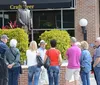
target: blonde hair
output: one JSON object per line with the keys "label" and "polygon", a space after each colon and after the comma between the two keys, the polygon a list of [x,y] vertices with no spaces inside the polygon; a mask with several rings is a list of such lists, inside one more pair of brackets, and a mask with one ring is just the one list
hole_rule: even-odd
{"label": "blonde hair", "polygon": [[89,48],[89,44],[85,41],[82,41],[81,44],[81,48],[84,49],[88,49]]}
{"label": "blonde hair", "polygon": [[36,41],[31,41],[30,44],[29,49],[32,51],[36,51],[37,49],[37,45]]}

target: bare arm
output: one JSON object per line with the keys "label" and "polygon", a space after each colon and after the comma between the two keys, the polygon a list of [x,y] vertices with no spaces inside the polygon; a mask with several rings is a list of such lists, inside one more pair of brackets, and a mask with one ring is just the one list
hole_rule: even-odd
{"label": "bare arm", "polygon": [[68,60],[68,49],[65,54],[65,59]]}
{"label": "bare arm", "polygon": [[59,60],[60,66],[62,63],[62,58],[60,53],[59,55]]}
{"label": "bare arm", "polygon": [[65,53],[65,58],[67,61],[68,57]]}
{"label": "bare arm", "polygon": [[45,62],[47,58],[47,55],[45,53],[44,62]]}

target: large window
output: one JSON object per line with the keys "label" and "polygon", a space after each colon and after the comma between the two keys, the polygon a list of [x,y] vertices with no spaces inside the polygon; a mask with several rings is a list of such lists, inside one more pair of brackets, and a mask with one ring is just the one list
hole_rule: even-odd
{"label": "large window", "polygon": [[72,10],[64,10],[63,13],[63,27],[66,28],[74,28],[74,11]]}
{"label": "large window", "polygon": [[37,12],[33,12],[33,18],[34,28],[37,29],[46,29],[47,28],[51,29],[56,28],[60,28],[61,26],[61,21],[60,23],[61,19],[60,15],[61,17],[61,11],[60,10],[58,11],[43,11]]}
{"label": "large window", "polygon": [[0,13],[0,28],[2,28],[2,19],[3,15],[1,11]]}
{"label": "large window", "polygon": [[75,30],[67,30],[67,31],[70,35],[70,36],[74,37],[75,35]]}
{"label": "large window", "polygon": [[[51,29],[56,28],[61,28],[61,25],[64,25],[62,26],[64,30],[65,27],[66,28],[70,29],[68,28],[74,28],[74,10],[62,10],[64,11],[59,10],[55,10],[49,11],[50,10],[46,11],[34,11],[33,14],[33,18],[34,28],[37,29],[49,29],[47,28]],[[61,17],[61,13],[62,11],[62,15]],[[64,22],[61,22],[62,21]]]}
{"label": "large window", "polygon": [[9,26],[9,22],[15,23],[13,22],[16,21],[16,12],[4,12],[4,26]]}

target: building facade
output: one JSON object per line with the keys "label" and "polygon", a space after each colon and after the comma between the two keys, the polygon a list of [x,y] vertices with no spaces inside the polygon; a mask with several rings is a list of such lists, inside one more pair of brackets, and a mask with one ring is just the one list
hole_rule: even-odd
{"label": "building facade", "polygon": [[[99,10],[100,6],[99,5],[100,1],[98,0],[47,0],[49,1],[45,0],[26,0],[28,4],[28,6],[27,6],[31,11],[32,16],[33,20],[34,38],[35,39],[37,39],[39,35],[45,31],[46,30],[50,30],[55,28],[65,30],[67,30],[71,36],[75,36],[79,41],[83,40],[83,37],[82,30],[79,24],[80,19],[84,18],[88,20],[88,24],[86,28],[87,28],[87,40],[89,43],[93,43],[95,39],[95,38],[99,36],[100,32],[99,27],[100,29],[99,18],[100,14]],[[21,0],[16,0],[10,1],[4,0],[2,1],[0,0],[1,1],[0,6],[0,28],[2,28],[4,26],[8,25],[8,22],[12,21],[13,23],[16,19],[16,15],[17,9],[21,7],[19,4],[21,3]]]}

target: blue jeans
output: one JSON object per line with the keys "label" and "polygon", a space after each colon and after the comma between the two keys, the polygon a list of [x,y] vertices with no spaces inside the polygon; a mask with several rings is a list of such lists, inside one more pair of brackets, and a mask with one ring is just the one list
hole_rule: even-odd
{"label": "blue jeans", "polygon": [[[40,68],[36,66],[30,66],[28,69],[28,85],[39,85],[38,84],[40,74],[41,68]],[[34,80],[33,82],[31,81]],[[33,80],[33,78],[34,78],[34,79]],[[34,83],[35,84],[33,84],[33,83]]]}
{"label": "blue jeans", "polygon": [[100,85],[100,67],[94,67],[94,72],[96,79],[96,81],[97,85]]}
{"label": "blue jeans", "polygon": [[8,84],[9,85],[18,85],[18,81],[20,72],[20,67],[15,67],[11,69],[8,69],[8,81],[9,79]]}
{"label": "blue jeans", "polygon": [[82,85],[90,85],[90,73],[87,73],[83,71],[81,71],[80,74],[82,82]]}
{"label": "blue jeans", "polygon": [[59,75],[60,67],[58,66],[50,66],[48,69],[48,73],[49,81],[49,85],[59,85]]}

